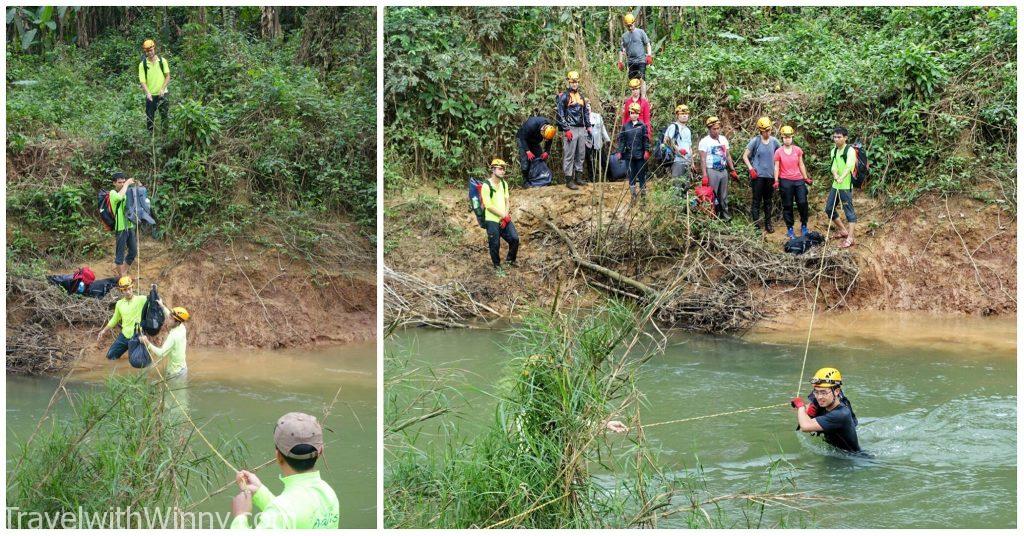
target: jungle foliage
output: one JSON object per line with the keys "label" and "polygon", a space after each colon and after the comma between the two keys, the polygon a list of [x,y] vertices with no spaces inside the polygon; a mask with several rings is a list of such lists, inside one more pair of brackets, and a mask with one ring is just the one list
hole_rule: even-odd
{"label": "jungle foliage", "polygon": [[[121,170],[148,186],[161,235],[185,247],[200,247],[205,240],[226,235],[257,234],[260,228],[302,218],[308,224],[288,228],[317,229],[325,222],[358,222],[364,234],[374,234],[376,199],[375,17],[373,8],[161,7],[12,8],[8,8],[7,74],[8,260],[61,259],[112,245],[96,216],[96,191],[110,187],[111,172]],[[137,74],[143,39],[156,38],[159,55],[168,59],[170,116],[167,126],[157,120],[156,135],[151,138],[145,127],[144,100]]]}
{"label": "jungle foliage", "polygon": [[[651,36],[655,59],[647,74],[656,131],[669,124],[675,103],[688,103],[695,137],[703,135],[702,121],[711,114],[723,119],[724,132],[736,146],[755,135],[755,121],[762,113],[796,128],[796,143],[805,149],[810,174],[825,177],[831,129],[840,123],[868,145],[875,175],[866,190],[896,204],[908,204],[926,191],[988,193],[990,199],[1016,210],[1016,9],[1012,7],[764,7],[646,7],[636,9],[638,24]],[[387,188],[399,188],[429,179],[436,183],[461,184],[469,174],[482,174],[490,157],[515,155],[515,130],[534,108],[553,119],[555,95],[562,90],[565,71],[579,70],[582,90],[600,108],[610,131],[620,120],[627,79],[615,66],[623,25],[621,8],[475,7],[441,8],[399,7],[385,12],[385,179]],[[738,161],[742,146],[733,148]],[[814,188],[828,188],[823,179]]]}

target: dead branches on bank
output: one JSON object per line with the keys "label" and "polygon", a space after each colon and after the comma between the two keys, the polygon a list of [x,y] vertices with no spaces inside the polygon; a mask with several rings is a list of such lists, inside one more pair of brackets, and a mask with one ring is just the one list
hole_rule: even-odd
{"label": "dead branches on bank", "polygon": [[117,297],[111,294],[102,299],[68,295],[64,290],[45,281],[19,277],[9,277],[6,284],[7,302],[6,366],[8,373],[29,374],[44,374],[57,372],[68,366],[76,357],[81,348],[62,339],[55,331],[60,327],[99,327],[109,316],[109,312]]}
{"label": "dead branches on bank", "polygon": [[467,289],[457,281],[442,285],[435,285],[413,275],[395,271],[385,264],[381,267],[383,275],[384,308],[385,318],[396,327],[403,326],[425,326],[441,328],[465,328],[470,327],[466,322],[470,319],[483,317],[485,313],[500,316],[495,310],[475,300]]}
{"label": "dead branches on bank", "polygon": [[[588,272],[587,283],[599,290],[633,298],[644,303],[658,303],[655,318],[664,325],[711,333],[743,332],[769,313],[756,298],[752,289],[774,285],[791,286],[787,291],[810,288],[818,277],[824,278],[822,288],[834,288],[840,304],[851,289],[858,273],[856,262],[849,254],[817,247],[800,256],[770,250],[763,241],[710,226],[699,228],[687,237],[657,224],[645,222],[615,225],[605,229],[601,237],[595,237],[590,225],[579,226],[574,240],[549,218],[539,218],[567,247],[569,256],[575,264]],[[599,238],[601,242],[600,264],[579,251],[582,246],[595,244]]]}

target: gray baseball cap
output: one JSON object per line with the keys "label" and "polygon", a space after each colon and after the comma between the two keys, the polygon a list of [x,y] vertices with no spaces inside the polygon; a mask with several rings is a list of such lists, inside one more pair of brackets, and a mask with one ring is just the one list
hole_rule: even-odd
{"label": "gray baseball cap", "polygon": [[[297,459],[310,459],[318,456],[320,451],[323,447],[323,436],[322,427],[313,416],[298,412],[291,412],[281,417],[277,422],[274,435],[274,442],[278,450],[288,458]],[[292,448],[303,444],[312,446],[315,450],[306,454],[292,454]]]}

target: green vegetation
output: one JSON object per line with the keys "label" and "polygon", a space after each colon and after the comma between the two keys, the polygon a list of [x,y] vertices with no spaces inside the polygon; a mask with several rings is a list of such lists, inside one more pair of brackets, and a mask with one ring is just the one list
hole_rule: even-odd
{"label": "green vegetation", "polygon": [[[513,356],[506,374],[490,397],[497,401],[492,418],[485,423],[485,429],[467,438],[457,420],[447,418],[461,395],[450,387],[449,372],[420,366],[389,347],[385,358],[385,467],[385,526],[427,528],[605,528],[658,526],[663,516],[689,527],[784,526],[792,524],[788,511],[765,513],[763,504],[746,496],[714,496],[699,471],[674,473],[663,468],[640,428],[620,437],[605,430],[609,419],[623,420],[636,429],[643,400],[635,385],[641,366],[661,349],[638,330],[646,316],[619,302],[609,302],[596,311],[566,313],[536,312],[512,331],[508,352]],[[770,465],[762,492],[768,497],[793,484],[780,477],[784,463],[780,459]],[[723,510],[724,503],[738,499],[742,520]],[[441,421],[435,434],[430,422]]]}
{"label": "green vegetation", "polygon": [[[129,376],[111,376],[101,388],[70,396],[67,401],[74,410],[65,417],[53,417],[30,438],[18,438],[8,463],[7,506],[25,512],[41,513],[59,521],[61,512],[106,513],[114,508],[157,509],[177,506],[188,512],[188,506],[205,497],[205,490],[219,487],[229,470],[201,442],[191,441],[194,430],[162,384],[153,384],[143,373]],[[218,446],[220,452],[238,466],[245,457],[245,446],[236,440]],[[112,516],[105,519],[105,527],[115,522]]]}
{"label": "green vegetation", "polygon": [[[110,186],[110,173],[121,169],[148,187],[162,235],[184,248],[198,248],[214,237],[255,236],[287,219],[287,229],[312,229],[319,236],[354,220],[368,236],[375,232],[376,210],[375,14],[373,8],[176,7],[150,8],[136,7],[24,8],[8,8],[7,76],[8,262],[28,262],[37,258],[60,261],[111,246],[112,241],[96,218],[96,191]],[[137,78],[141,42],[148,37],[158,40],[158,54],[168,59],[171,73],[169,125],[157,124],[157,135],[152,139],[145,128],[144,99]]]}
{"label": "green vegetation", "polygon": [[[638,23],[653,39],[655,62],[647,71],[656,130],[666,126],[675,103],[688,103],[695,135],[702,134],[701,121],[711,114],[720,116],[734,145],[754,135],[756,118],[763,113],[797,128],[796,143],[804,147],[815,189],[824,189],[831,128],[840,123],[868,144],[874,175],[865,190],[895,204],[910,204],[924,192],[966,192],[1016,210],[1016,7],[825,8],[821,7],[647,7],[638,9]],[[615,66],[622,27],[623,8],[432,8],[389,8],[385,15],[385,183],[391,189],[437,180],[460,185],[469,174],[481,175],[492,154],[509,158],[516,152],[514,132],[534,108],[553,118],[555,99],[568,69],[581,71],[583,92],[600,105],[610,131],[619,121],[627,79]]]}

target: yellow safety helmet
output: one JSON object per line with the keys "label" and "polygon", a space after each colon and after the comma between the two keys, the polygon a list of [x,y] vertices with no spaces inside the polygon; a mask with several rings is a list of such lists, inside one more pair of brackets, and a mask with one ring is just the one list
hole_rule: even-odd
{"label": "yellow safety helmet", "polygon": [[557,132],[557,128],[550,124],[546,124],[541,127],[540,131],[544,139],[549,140],[553,139]]}
{"label": "yellow safety helmet", "polygon": [[641,80],[636,78],[632,78],[634,79],[630,79],[628,84],[630,89],[639,89],[641,86]]}
{"label": "yellow safety helmet", "polygon": [[499,158],[495,158],[491,161],[490,166],[492,168],[497,167],[506,168],[507,166],[506,162],[503,159]]}
{"label": "yellow safety helmet", "polygon": [[182,322],[188,322],[190,319],[190,315],[188,311],[183,307],[175,307],[171,309],[171,316],[176,319]]}
{"label": "yellow safety helmet", "polygon": [[769,117],[765,116],[761,116],[757,121],[757,128],[761,130],[766,130],[772,128],[772,123]]}
{"label": "yellow safety helmet", "polygon": [[629,112],[632,113],[637,113],[639,114],[641,110],[641,107],[639,103],[635,103],[630,104],[629,108]]}
{"label": "yellow safety helmet", "polygon": [[818,370],[811,379],[811,384],[816,387],[840,387],[842,384],[842,377],[838,369],[830,367],[826,367]]}
{"label": "yellow safety helmet", "polygon": [[781,136],[793,136],[794,132],[794,130],[791,126],[787,125],[781,127],[780,132]]}
{"label": "yellow safety helmet", "polygon": [[716,123],[720,122],[719,118],[716,116],[711,116],[706,119],[705,123],[707,127],[709,127]]}
{"label": "yellow safety helmet", "polygon": [[569,71],[566,76],[567,81],[572,82],[579,82],[580,76],[578,72],[576,71]]}
{"label": "yellow safety helmet", "polygon": [[150,39],[145,39],[142,45],[142,49],[144,50],[148,50],[154,48],[155,48],[156,45],[154,40]]}
{"label": "yellow safety helmet", "polygon": [[125,290],[130,289],[133,285],[133,279],[129,276],[124,276],[119,278],[117,282],[117,286],[119,290]]}
{"label": "yellow safety helmet", "polygon": [[674,113],[677,114],[683,113],[688,114],[690,113],[690,110],[688,106],[684,104],[680,104],[675,107],[675,109]]}
{"label": "yellow safety helmet", "polygon": [[623,16],[623,20],[624,24],[629,25],[630,25],[635,23],[635,17],[632,13],[628,13]]}

